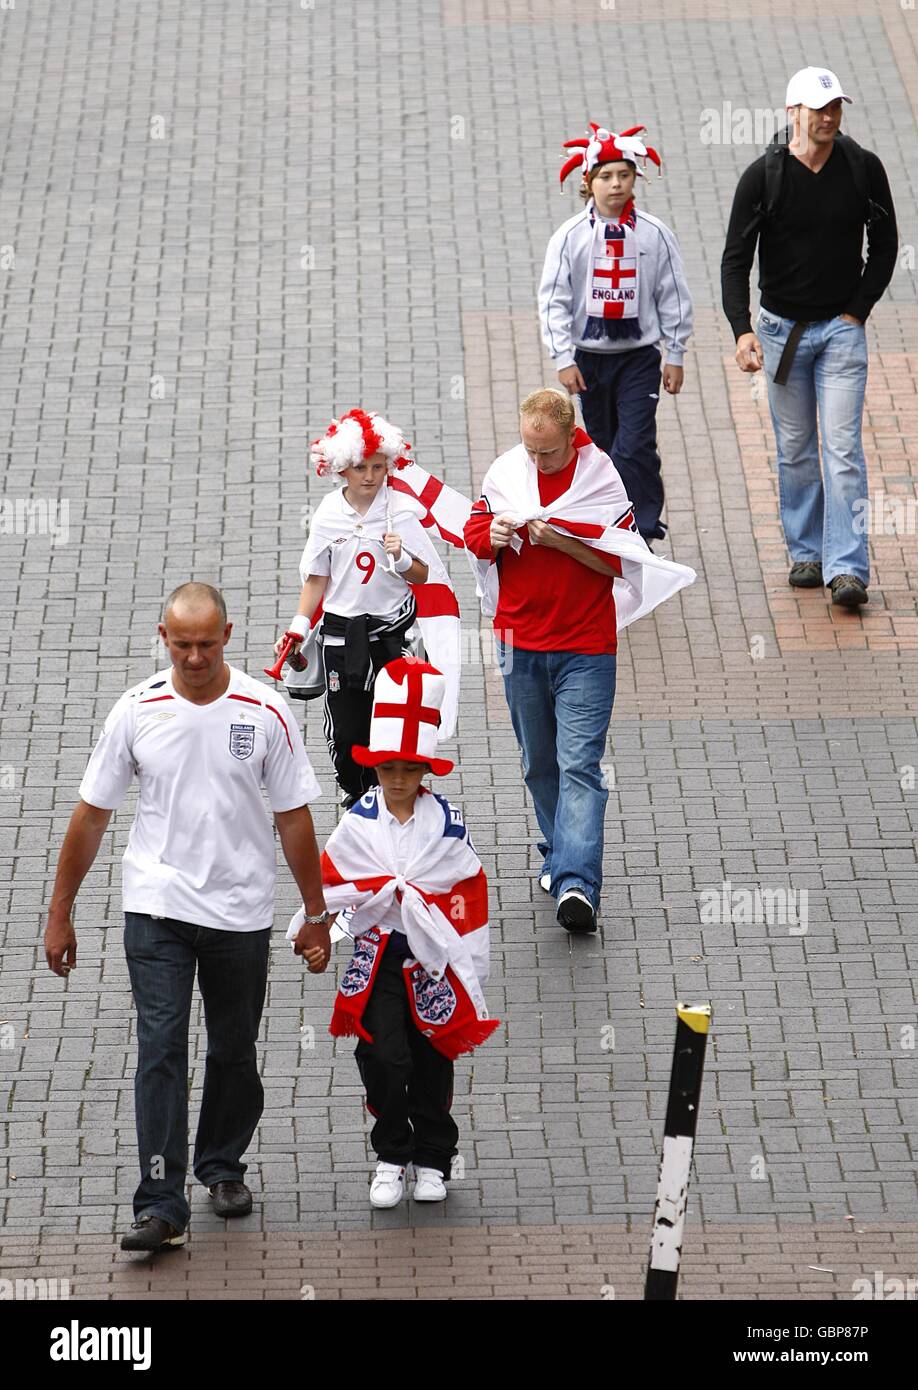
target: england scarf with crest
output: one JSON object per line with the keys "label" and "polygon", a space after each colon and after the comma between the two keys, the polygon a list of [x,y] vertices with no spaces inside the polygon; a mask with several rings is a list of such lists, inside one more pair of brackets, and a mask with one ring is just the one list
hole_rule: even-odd
{"label": "england scarf with crest", "polygon": [[487,880],[459,810],[444,798],[421,787],[414,807],[414,831],[403,873],[398,871],[394,846],[386,817],[381,815],[382,788],[373,788],[343,816],[327,843],[321,859],[324,896],[329,912],[341,911],[339,923],[355,940],[354,954],[342,978],[329,1030],[333,1036],[355,1035],[373,1043],[361,1021],[392,928],[382,921],[393,903],[400,904],[402,925],[412,955],[404,963],[404,980],[414,1024],[441,1054],[451,1059],[482,1044],[501,1024],[489,1017],[482,990],[489,968]]}
{"label": "england scarf with crest", "polygon": [[[482,485],[482,500],[472,509],[512,515],[517,530],[525,526],[528,521],[538,519],[594,548],[619,557],[621,573],[614,577],[613,593],[618,631],[643,616],[696,579],[695,570],[652,553],[638,531],[622,480],[609,457],[596,446],[582,428],[577,428],[572,439],[578,458],[571,487],[555,501],[543,507],[538,493],[538,470],[521,443],[497,459],[489,468]],[[477,591],[484,616],[496,616],[499,594],[499,565],[493,561],[477,559],[467,551],[476,579]],[[522,540],[515,534],[510,544],[519,552]]]}

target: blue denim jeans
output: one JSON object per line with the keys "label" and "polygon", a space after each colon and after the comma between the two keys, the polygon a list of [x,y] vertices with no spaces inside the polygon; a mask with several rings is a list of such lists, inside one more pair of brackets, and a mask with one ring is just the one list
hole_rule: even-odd
{"label": "blue denim jeans", "polygon": [[197,972],[205,1013],[207,1048],[203,1093],[194,1154],[194,1174],[204,1185],[241,1180],[247,1167],[241,1160],[263,1111],[263,1090],[257,1067],[256,1044],[266,988],[270,929],[247,932],[221,930],[130,912],[125,914],[125,949],[137,1014],[138,1058],[135,1080],[135,1112],[141,1180],[134,1197],[135,1220],[144,1215],[158,1216],[184,1231],[190,1214],[185,1189],[188,1154],[188,1037],[194,979]]}
{"label": "blue denim jeans", "polygon": [[616,675],[616,655],[586,655],[568,651],[550,652],[510,648],[498,640],[498,651],[513,727],[522,751],[524,778],[533,802],[542,837],[538,847],[544,858],[543,872],[551,873],[551,892],[556,898],[569,888],[579,887],[597,909],[602,883],[603,825],[608,793],[601,767],[614,699]]}
{"label": "blue denim jeans", "polygon": [[[791,561],[821,561],[826,585],[838,574],[851,573],[866,584],[869,579],[868,539],[860,515],[869,492],[861,433],[868,363],[865,328],[838,317],[808,325],[802,335],[786,385],[776,385],[773,378],[793,322],[761,309],[756,329],[762,344],[769,402],[776,437],[781,517]],[[822,442],[822,473],[819,456],[819,435]]]}

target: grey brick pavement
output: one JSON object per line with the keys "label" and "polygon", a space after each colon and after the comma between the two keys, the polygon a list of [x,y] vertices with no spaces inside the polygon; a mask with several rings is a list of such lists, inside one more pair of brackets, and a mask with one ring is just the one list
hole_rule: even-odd
{"label": "grey brick pavement", "polygon": [[[531,878],[534,832],[495,672],[471,664],[462,695],[461,767],[445,786],[462,801],[493,883],[494,978],[488,995],[507,1028],[457,1074],[464,1171],[444,1210],[368,1214],[366,1129],[350,1050],[326,1037],[332,982],[304,977],[277,934],[263,1038],[267,1109],[250,1160],[258,1204],[248,1227],[280,1232],[649,1221],[677,995],[710,997],[716,1007],[690,1220],[750,1230],[788,1219],[840,1223],[913,1216],[916,1191],[915,956],[915,794],[900,770],[917,764],[908,654],[853,653],[739,671],[729,609],[766,615],[755,548],[732,549],[748,528],[748,502],[722,386],[716,280],[725,204],[753,148],[699,144],[700,111],[724,101],[779,104],[786,72],[818,51],[855,86],[852,133],[881,149],[896,191],[903,241],[915,242],[914,117],[881,5],[705,20],[701,5],[652,19],[622,1],[620,17],[579,0],[554,21],[536,0],[491,23],[470,3],[219,3],[55,7],[46,0],[0,12],[0,86],[7,126],[0,168],[0,428],[9,441],[4,499],[69,503],[68,536],[2,534],[0,553],[7,632],[0,772],[0,851],[5,869],[0,1069],[0,1224],[11,1237],[106,1236],[127,1222],[135,1174],[131,1081],[133,1021],[118,928],[119,868],[131,810],[121,811],[79,902],[80,967],[65,987],[45,970],[38,943],[51,868],[99,720],[121,690],[157,665],[151,638],[162,593],[191,574],[222,584],[238,627],[232,659],[257,671],[294,596],[302,514],[324,485],[302,480],[305,443],[337,409],[373,405],[406,426],[421,462],[471,491],[519,394],[549,377],[519,345],[483,365],[490,331],[528,316],[547,234],[573,207],[552,182],[561,143],[592,117],[647,121],[668,173],[641,191],[647,206],[677,228],[700,313],[685,395],[659,412],[674,484],[674,552],[702,570],[699,585],[623,642],[602,937],[569,950]],[[698,895],[723,884],[808,891],[809,931],[700,922]],[[898,271],[878,331],[897,349],[916,301],[914,277]],[[465,562],[451,557],[472,650],[478,620]],[[726,569],[702,535],[709,507],[722,519],[732,558]],[[628,65],[627,106],[608,107],[614,84],[593,53]],[[781,720],[788,680],[797,700],[812,682],[815,717]],[[332,785],[315,711],[306,741],[326,789]],[[195,1019],[191,1096],[199,1097],[204,1033]],[[222,1231],[195,1189],[194,1231]],[[295,897],[282,880],[278,925]],[[323,835],[333,824],[329,801],[317,815]]]}

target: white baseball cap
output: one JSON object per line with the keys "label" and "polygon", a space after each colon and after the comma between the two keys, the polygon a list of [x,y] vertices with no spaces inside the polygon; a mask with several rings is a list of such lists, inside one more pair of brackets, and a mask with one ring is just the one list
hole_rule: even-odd
{"label": "white baseball cap", "polygon": [[838,98],[850,103],[852,99],[843,92],[837,76],[829,70],[811,66],[796,72],[788,82],[786,96],[786,107],[802,105],[815,110],[820,109]]}

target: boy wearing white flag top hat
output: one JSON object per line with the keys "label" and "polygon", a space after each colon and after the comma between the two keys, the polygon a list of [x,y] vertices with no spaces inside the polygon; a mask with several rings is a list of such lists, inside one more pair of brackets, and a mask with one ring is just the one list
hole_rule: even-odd
{"label": "boy wearing white flag top hat", "polygon": [[[344,815],[328,841],[321,860],[325,903],[355,942],[353,957],[341,980],[330,1027],[333,1036],[357,1036],[356,1056],[374,1126],[370,1138],[379,1161],[369,1196],[374,1207],[394,1207],[404,1196],[407,1166],[414,1163],[416,1201],[443,1201],[459,1133],[451,1114],[454,1059],[484,1042],[500,1024],[489,1017],[482,990],[489,968],[487,881],[459,809],[421,784],[424,774],[446,775],[454,764],[436,755],[440,713],[446,692],[446,680],[432,665],[409,657],[390,662],[376,677],[369,745],[352,748],[357,764],[375,769],[380,781]],[[294,937],[298,918],[287,935]]]}

